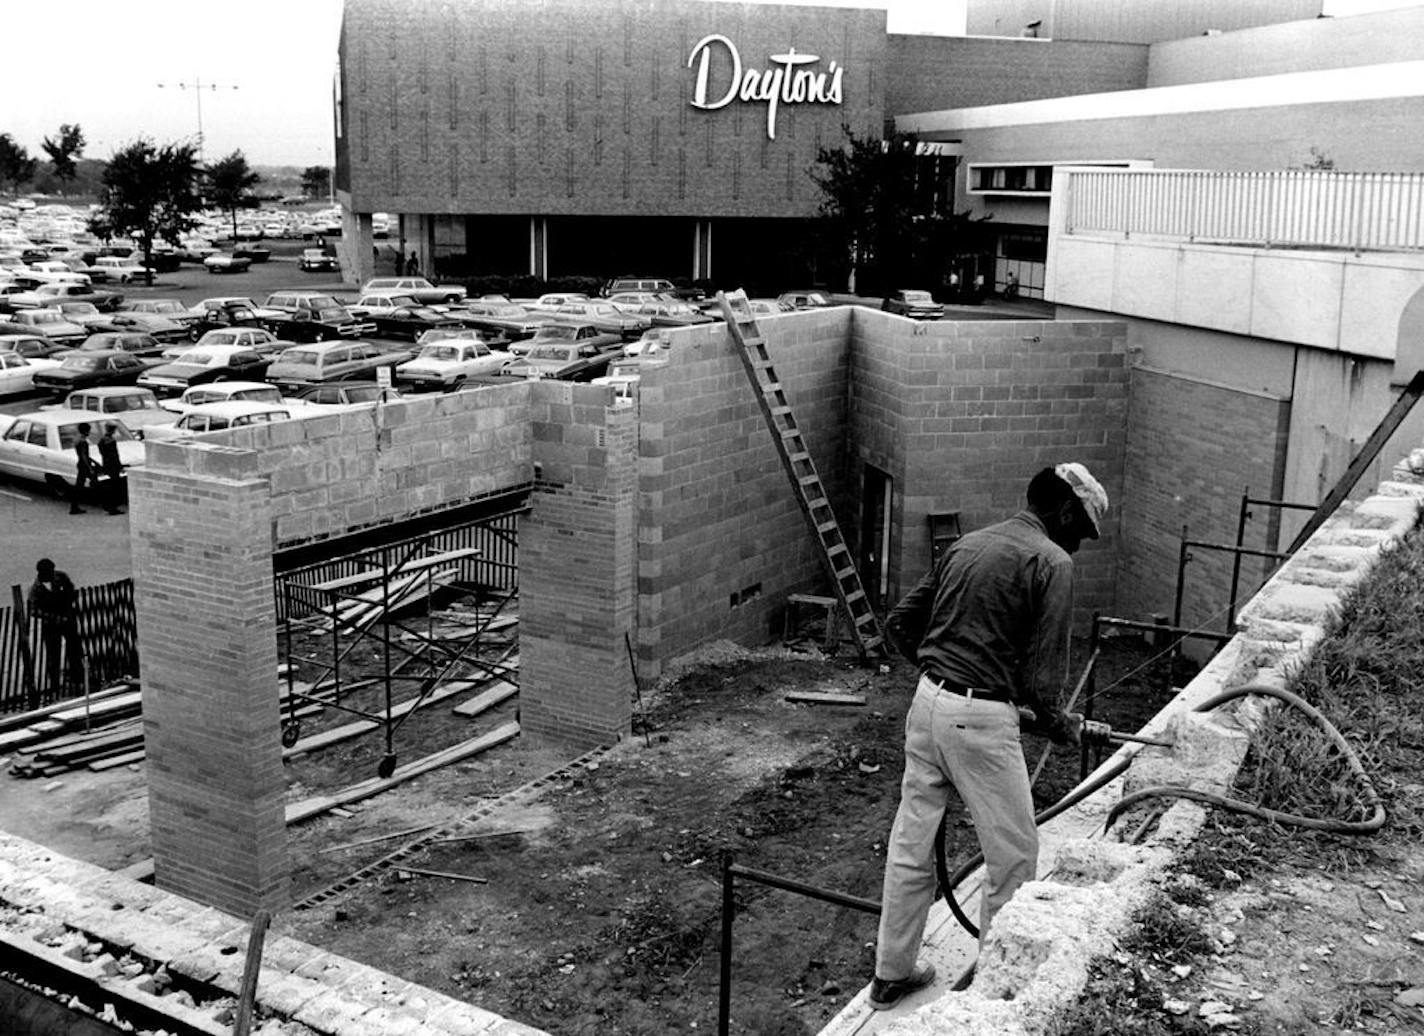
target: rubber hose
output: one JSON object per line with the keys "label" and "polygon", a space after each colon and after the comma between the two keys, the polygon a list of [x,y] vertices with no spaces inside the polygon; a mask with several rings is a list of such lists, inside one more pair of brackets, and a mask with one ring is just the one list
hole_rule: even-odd
{"label": "rubber hose", "polygon": [[1386,813],[1371,779],[1348,742],[1321,712],[1293,692],[1262,683],[1250,683],[1242,687],[1222,692],[1201,703],[1194,711],[1203,713],[1242,696],[1256,695],[1273,697],[1300,711],[1318,727],[1343,756],[1350,771],[1360,782],[1364,803],[1372,812],[1366,820],[1344,821],[1309,817],[1272,809],[1219,794],[1177,785],[1167,785],[1145,788],[1126,796],[1111,808],[1105,822],[1105,831],[1120,814],[1140,801],[1153,797],[1174,796],[1207,803],[1224,809],[1291,826],[1343,834],[1367,834],[1380,830],[1386,821]]}
{"label": "rubber hose", "polygon": [[[1158,786],[1141,790],[1123,798],[1110,812],[1105,822],[1105,831],[1121,812],[1144,799],[1171,795],[1209,803],[1230,810],[1286,824],[1339,833],[1364,834],[1379,830],[1385,822],[1386,816],[1377,791],[1351,746],[1323,714],[1293,692],[1262,683],[1254,682],[1209,697],[1197,705],[1192,712],[1207,712],[1236,699],[1253,695],[1274,697],[1298,709],[1316,724],[1342,753],[1350,770],[1360,780],[1366,805],[1372,808],[1372,816],[1365,821],[1328,821],[1272,810],[1217,794],[1181,786]],[[972,937],[979,938],[979,929],[966,915],[954,895],[954,889],[983,862],[983,852],[976,853],[949,876],[944,848],[946,817],[942,816],[935,841],[934,860],[937,880],[953,916]],[[1040,826],[1095,792],[1125,771],[1136,753],[1131,753],[1113,764],[1099,777],[1075,790],[1035,817],[1035,826]]]}

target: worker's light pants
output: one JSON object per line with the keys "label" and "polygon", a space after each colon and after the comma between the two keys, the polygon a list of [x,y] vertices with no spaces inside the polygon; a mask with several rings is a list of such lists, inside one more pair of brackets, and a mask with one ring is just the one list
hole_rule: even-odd
{"label": "worker's light pants", "polygon": [[947,802],[951,781],[971,816],[985,857],[986,877],[980,904],[981,945],[995,914],[1023,883],[1036,877],[1038,840],[1027,770],[1020,741],[1018,712],[1013,704],[972,699],[940,689],[937,683],[922,675],[906,720],[905,763],[900,802],[888,843],[877,951],[876,976],[892,980],[909,976],[914,969],[934,891],[933,842]]}

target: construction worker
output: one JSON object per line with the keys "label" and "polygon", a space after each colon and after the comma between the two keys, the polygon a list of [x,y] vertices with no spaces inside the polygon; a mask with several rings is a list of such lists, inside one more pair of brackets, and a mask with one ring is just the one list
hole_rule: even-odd
{"label": "construction worker", "polygon": [[907,719],[901,800],[888,842],[871,1007],[885,1009],[934,980],[934,968],[915,963],[934,890],[933,845],[952,784],[971,815],[985,860],[986,875],[980,906],[980,945],[996,913],[1022,884],[1036,876],[1038,841],[1027,769],[1020,742],[1021,707],[1034,713],[1033,729],[1060,744],[1078,742],[1082,718],[1060,711],[1057,697],[1067,679],[1072,607],[1073,554],[1084,538],[1096,539],[1108,502],[1106,492],[1081,463],[1064,463],[1038,472],[1027,487],[1027,507],[1007,520],[960,537],[887,617],[887,631],[896,648],[917,664],[920,676]]}

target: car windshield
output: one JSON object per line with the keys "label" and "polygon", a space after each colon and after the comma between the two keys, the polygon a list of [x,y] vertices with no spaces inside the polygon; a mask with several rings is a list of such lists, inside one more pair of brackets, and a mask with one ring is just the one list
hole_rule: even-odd
{"label": "car windshield", "polygon": [[506,304],[494,304],[486,307],[486,311],[491,315],[504,317],[519,318],[526,317],[529,313],[521,306],[514,303]]}
{"label": "car windshield", "polygon": [[316,310],[316,315],[319,320],[326,321],[343,321],[352,319],[351,314],[343,307],[339,305],[331,305]]}
{"label": "car windshield", "polygon": [[191,349],[177,356],[174,362],[184,364],[203,366],[222,365],[227,359],[227,353],[208,349]]}
{"label": "car windshield", "polygon": [[543,341],[564,341],[573,342],[576,338],[578,329],[572,325],[547,325],[539,330],[536,337]]}
{"label": "car windshield", "polygon": [[63,368],[72,370],[87,371],[97,369],[101,361],[101,357],[77,354],[77,353],[65,357],[61,364]]}
{"label": "car windshield", "polygon": [[417,358],[427,360],[450,361],[459,361],[461,351],[458,347],[437,345],[430,345],[422,348]]}
{"label": "car windshield", "polygon": [[826,297],[819,293],[808,293],[805,297],[807,302],[816,305],[824,305],[829,303]]}
{"label": "car windshield", "polygon": [[572,356],[568,347],[554,346],[542,346],[530,350],[527,355],[527,359],[540,360],[550,360],[564,362]]}
{"label": "car windshield", "polygon": [[35,325],[59,323],[62,322],[62,318],[58,313],[41,311],[34,311],[26,315],[27,322]]}
{"label": "car windshield", "polygon": [[903,294],[904,300],[908,302],[927,302],[932,301],[931,294],[927,291],[905,291]]}
{"label": "car windshield", "polygon": [[406,315],[415,317],[426,320],[438,320],[443,319],[440,313],[428,307],[422,307],[419,306],[407,308]]}
{"label": "car windshield", "polygon": [[376,385],[368,386],[353,386],[345,388],[345,398],[348,403],[363,403],[383,400],[386,390]]}
{"label": "car windshield", "polygon": [[288,349],[281,354],[280,361],[285,364],[296,364],[319,365],[320,361],[320,354],[314,350],[299,348],[295,349]]}
{"label": "car windshield", "polygon": [[109,397],[105,410],[112,412],[122,412],[160,409],[156,398],[147,393]]}
{"label": "car windshield", "polygon": [[97,308],[94,304],[86,302],[69,302],[62,304],[61,312],[67,316],[76,315],[82,315],[91,316],[100,314]]}

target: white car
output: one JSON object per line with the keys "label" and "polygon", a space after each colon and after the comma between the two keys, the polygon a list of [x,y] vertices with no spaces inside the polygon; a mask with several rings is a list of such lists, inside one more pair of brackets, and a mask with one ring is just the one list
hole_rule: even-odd
{"label": "white car", "polygon": [[404,307],[412,307],[421,305],[413,296],[394,290],[368,292],[361,295],[357,302],[347,307],[353,315],[359,317],[366,317],[374,313],[387,312]]}
{"label": "white car", "polygon": [[160,423],[170,423],[174,420],[173,412],[163,409],[153,391],[135,386],[98,386],[93,388],[71,391],[58,407],[40,409],[66,409],[88,413],[92,427],[100,428],[105,420],[116,418],[141,438],[145,427]]}
{"label": "white car", "polygon": [[265,355],[280,352],[296,344],[279,338],[265,328],[247,327],[218,328],[205,332],[196,342],[183,344],[163,350],[164,359],[172,360],[196,347],[229,346],[249,349]]}
{"label": "white car", "polygon": [[559,306],[571,303],[586,303],[592,301],[586,293],[572,293],[554,292],[542,295],[527,305],[529,309],[550,312],[554,311]]}
{"label": "white car", "polygon": [[208,432],[288,420],[291,416],[289,409],[267,403],[237,400],[230,400],[194,406],[170,424],[153,425],[144,432],[147,439],[175,439]]}
{"label": "white car", "polygon": [[94,259],[93,267],[104,271],[107,275],[109,280],[125,284],[131,281],[146,278],[150,272],[148,268],[132,260],[116,256],[99,256]]}
{"label": "white car", "polygon": [[[101,421],[93,414],[81,410],[55,409],[0,416],[0,473],[37,482],[49,482],[51,475],[69,483],[75,475],[75,455],[73,450],[80,422],[91,425],[91,440],[96,442],[103,430]],[[144,444],[117,418],[117,435],[120,461],[127,467],[142,465],[144,461]]]}
{"label": "white car", "polygon": [[185,413],[195,407],[215,402],[238,401],[262,403],[271,406],[286,407],[289,412],[305,405],[284,399],[279,389],[269,383],[254,381],[238,381],[234,380],[190,387],[182,393],[179,398],[162,402],[165,409],[179,413]]}
{"label": "white car", "polygon": [[397,293],[409,295],[421,304],[430,305],[442,303],[454,305],[463,302],[467,295],[467,289],[461,285],[447,284],[437,286],[424,277],[407,276],[403,277],[381,277],[368,280],[361,290],[363,294],[388,294]]}
{"label": "white car", "polygon": [[25,358],[15,351],[0,351],[0,396],[34,391],[33,378],[36,371],[59,366],[59,360]]}
{"label": "white car", "polygon": [[458,390],[470,378],[494,374],[510,356],[506,353],[494,353],[485,342],[466,340],[450,339],[423,345],[415,358],[397,365],[394,376],[396,382],[416,390],[423,389]]}

